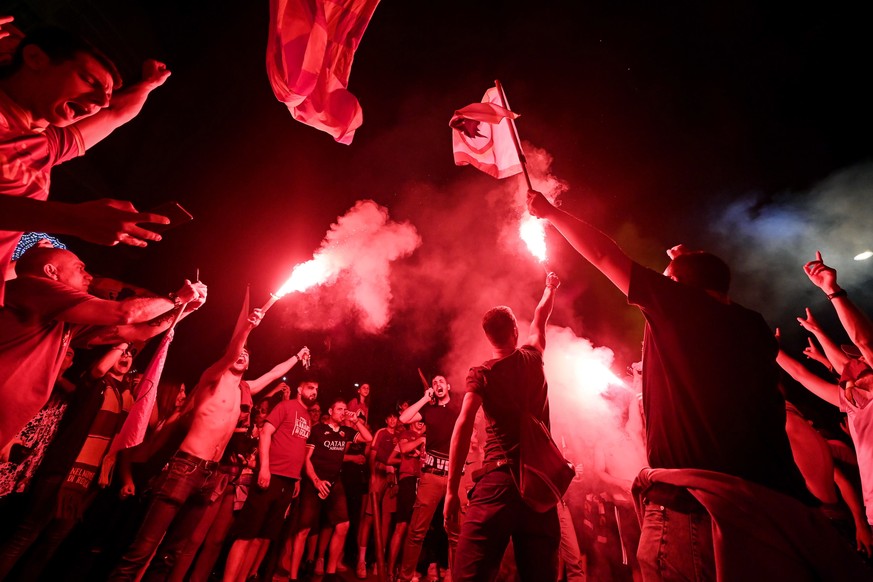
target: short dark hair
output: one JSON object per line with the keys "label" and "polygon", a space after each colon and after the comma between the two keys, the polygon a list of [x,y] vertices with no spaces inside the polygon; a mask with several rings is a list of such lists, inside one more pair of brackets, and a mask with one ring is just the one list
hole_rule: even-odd
{"label": "short dark hair", "polygon": [[56,26],[44,26],[32,30],[23,38],[17,47],[10,63],[6,68],[4,77],[21,69],[23,62],[23,50],[30,45],[35,45],[48,55],[52,63],[56,64],[74,59],[78,53],[84,53],[90,55],[102,65],[112,76],[114,88],[119,88],[122,84],[122,78],[116,66],[108,56],[78,34]]}
{"label": "short dark hair", "polygon": [[506,306],[497,306],[488,310],[484,315],[482,321],[482,327],[490,341],[497,344],[504,343],[511,340],[517,329],[516,319],[511,309]]}
{"label": "short dark hair", "polygon": [[724,261],[712,253],[701,251],[696,251],[682,254],[674,258],[670,264],[671,268],[670,273],[681,283],[701,289],[726,294],[729,290],[731,279],[730,269]]}
{"label": "short dark hair", "polygon": [[15,264],[15,271],[17,275],[44,276],[43,268],[54,260],[59,254],[71,252],[62,249],[43,247],[30,247],[18,260]]}
{"label": "short dark hair", "polygon": [[347,400],[343,397],[334,397],[329,401],[330,403],[328,407],[328,409],[330,409],[334,408],[335,404],[340,402],[344,404],[347,404]]}

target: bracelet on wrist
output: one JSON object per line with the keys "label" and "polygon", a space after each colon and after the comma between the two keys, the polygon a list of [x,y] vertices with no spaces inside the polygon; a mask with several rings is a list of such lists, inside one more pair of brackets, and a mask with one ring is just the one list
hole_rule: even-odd
{"label": "bracelet on wrist", "polygon": [[826,295],[827,299],[831,301],[836,298],[841,297],[847,297],[847,291],[844,289],[839,289],[839,290],[832,293]]}

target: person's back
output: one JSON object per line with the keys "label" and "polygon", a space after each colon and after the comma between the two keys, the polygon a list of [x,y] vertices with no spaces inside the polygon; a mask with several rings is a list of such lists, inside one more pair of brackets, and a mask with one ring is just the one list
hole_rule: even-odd
{"label": "person's back", "polygon": [[628,301],[640,307],[646,319],[644,347],[643,388],[649,464],[657,468],[695,468],[722,472],[760,483],[807,502],[812,501],[793,459],[785,430],[784,402],[777,389],[776,342],[762,316],[737,304],[718,300],[705,291],[673,280],[635,264],[631,272]]}
{"label": "person's back", "polygon": [[[481,375],[488,380],[475,390],[482,398],[482,405],[486,419],[485,463],[502,458],[517,458],[519,438],[520,415],[522,411],[530,412],[548,427],[550,423],[547,385],[543,369],[543,354],[538,349],[525,344],[510,355],[501,359],[490,360],[481,367],[473,370],[471,374]],[[471,387],[469,378],[467,387]]]}

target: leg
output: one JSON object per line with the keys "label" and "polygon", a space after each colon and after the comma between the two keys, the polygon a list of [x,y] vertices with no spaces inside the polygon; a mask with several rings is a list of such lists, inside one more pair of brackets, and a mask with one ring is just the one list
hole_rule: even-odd
{"label": "leg", "polygon": [[302,558],[305,544],[309,531],[309,527],[301,529],[294,535],[291,557],[291,562],[289,572],[289,578],[292,580],[297,579],[298,571]]}
{"label": "leg", "polygon": [[714,557],[711,534],[711,521],[708,514],[699,512],[684,514],[647,501],[645,505],[638,556],[643,580],[715,580]]}
{"label": "leg", "polygon": [[[581,566],[581,553],[576,535],[575,529],[570,512],[563,500],[557,507],[560,526],[561,539],[560,540],[560,556],[566,569],[567,577],[567,582],[584,582],[585,578],[585,573]],[[561,570],[559,566],[559,575]]]}
{"label": "leg", "polygon": [[257,575],[258,571],[270,545],[270,540],[264,539],[260,539],[258,540],[254,540],[253,545],[252,552],[246,563],[247,576],[240,579],[240,582],[244,582],[250,578]]}
{"label": "leg", "polygon": [[[507,470],[496,470],[482,477],[473,490],[461,530],[452,566],[452,580],[476,582],[482,580],[493,580],[497,574],[512,532],[520,517],[517,505],[511,502],[518,496],[512,477]],[[550,579],[544,575],[539,579],[545,581]]]}
{"label": "leg", "polygon": [[201,548],[214,525],[219,514],[224,508],[226,495],[222,494],[221,498],[217,501],[208,505],[202,513],[188,539],[182,538],[181,547],[176,557],[168,578],[168,582],[182,582]]}
{"label": "leg", "polygon": [[325,574],[334,574],[337,570],[337,565],[340,560],[347,533],[349,528],[349,522],[345,521],[334,526],[333,533],[330,539],[330,543],[328,551],[328,558],[325,570]]}
{"label": "leg", "polygon": [[397,564],[397,559],[402,545],[405,541],[408,524],[408,522],[397,523],[390,542],[388,569],[389,576],[393,576],[395,572]]}
{"label": "leg", "polygon": [[193,567],[190,577],[190,582],[204,582],[208,580],[219,556],[234,519],[233,511],[234,497],[233,489],[231,486],[223,497],[213,522],[207,533]]}
{"label": "leg", "polygon": [[558,557],[561,540],[561,531],[557,507],[542,513],[535,512],[526,506],[515,489],[511,494],[515,499],[516,515],[521,517],[520,526],[513,535],[513,543],[518,574],[522,582],[536,582],[540,580],[558,580]]}
{"label": "leg", "polygon": [[240,578],[246,558],[252,548],[253,540],[249,539],[236,539],[233,543],[229,552],[222,580],[225,582],[233,582]]}
{"label": "leg", "polygon": [[190,496],[201,489],[208,476],[193,463],[182,459],[173,458],[163,476],[163,481],[151,502],[141,525],[133,542],[115,569],[110,575],[109,580],[134,580],[140,571],[150,560],[182,506]]}
{"label": "leg", "polygon": [[401,563],[400,580],[410,580],[414,573],[420,555],[423,542],[437,506],[445,494],[447,478],[429,473],[424,473],[419,483],[417,495],[412,517],[409,525]]}

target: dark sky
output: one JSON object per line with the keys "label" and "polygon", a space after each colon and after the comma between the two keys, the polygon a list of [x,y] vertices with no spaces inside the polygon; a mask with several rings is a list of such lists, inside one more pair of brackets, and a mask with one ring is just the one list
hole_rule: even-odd
{"label": "dark sky", "polygon": [[[146,250],[100,248],[72,241],[94,270],[170,292],[197,267],[210,287],[210,304],[181,328],[169,364],[171,372],[191,378],[217,357],[227,339],[247,281],[257,304],[281,282],[294,264],[310,258],[332,221],[360,199],[370,198],[422,229],[424,245],[440,245],[440,232],[452,232],[453,244],[463,246],[465,234],[447,223],[446,205],[495,186],[489,177],[453,165],[447,123],[454,110],[479,99],[496,77],[504,83],[524,140],[554,156],[551,172],[569,185],[564,206],[615,236],[633,256],[655,269],[664,267],[663,249],[679,242],[713,245],[733,259],[736,248],[720,244],[711,227],[730,203],[741,200],[750,221],[772,206],[790,207],[828,177],[869,162],[873,145],[872,94],[869,79],[873,40],[861,3],[823,3],[777,7],[758,2],[384,2],[377,9],[356,56],[349,87],[362,103],[365,119],[351,146],[336,145],[329,136],[294,121],[272,94],[264,71],[268,2],[26,0],[2,2],[2,12],[14,14],[22,28],[48,21],[81,31],[116,59],[126,79],[135,82],[141,61],[149,56],[165,61],[174,75],[152,96],[140,116],[80,159],[55,170],[52,196],[63,201],[116,196],[148,209],[170,199],[179,201],[195,215],[195,221]],[[456,314],[438,308],[424,324],[401,307],[387,333],[376,337],[360,333],[351,322],[334,322],[323,331],[294,325],[301,308],[290,302],[279,305],[252,338],[256,372],[308,342],[335,390],[366,378],[383,387],[384,400],[417,390],[415,366],[434,372],[447,351]],[[619,294],[550,235],[554,263],[571,291],[560,322],[617,351],[617,370],[636,358],[642,322]],[[755,285],[740,286],[741,297],[781,326],[785,313],[767,302],[755,305]],[[464,286],[464,277],[454,272],[451,277],[432,276],[449,294]],[[394,297],[400,306],[417,289],[406,280]],[[746,248],[743,254],[767,260],[767,248]],[[797,264],[797,287],[809,287],[799,268]],[[870,215],[857,218],[870,227]]]}

